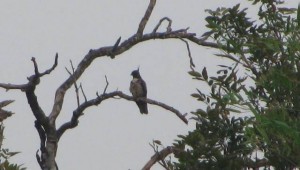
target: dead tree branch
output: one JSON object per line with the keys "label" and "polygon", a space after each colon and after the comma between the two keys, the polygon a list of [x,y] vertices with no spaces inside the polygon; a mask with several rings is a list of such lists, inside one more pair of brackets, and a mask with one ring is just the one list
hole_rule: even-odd
{"label": "dead tree branch", "polygon": [[110,56],[113,60],[115,58],[115,54],[114,54],[118,47],[120,42],[121,42],[121,38],[120,36],[114,45],[111,52]]}
{"label": "dead tree branch", "polygon": [[194,69],[195,65],[193,61],[193,60],[190,49],[188,41],[184,40],[185,39],[180,38],[181,41],[182,39],[183,43],[184,41],[187,47],[188,54],[190,61],[190,67],[192,71],[196,71]]}
{"label": "dead tree branch", "polygon": [[106,85],[104,89],[103,94],[105,94],[109,84],[108,80],[106,75],[105,74]]}
{"label": "dead tree branch", "polygon": [[136,37],[141,37],[143,34],[143,32],[148,21],[150,17],[156,3],[156,0],[150,0],[150,2],[146,11],[145,14],[140,22],[136,35],[138,36]]}
{"label": "dead tree branch", "polygon": [[178,149],[174,148],[176,147],[169,146],[165,148],[160,151],[155,153],[151,158],[145,165],[142,169],[143,170],[150,170],[150,169],[155,163],[165,159],[167,156],[173,153],[178,152]]}
{"label": "dead tree branch", "polygon": [[28,83],[24,84],[18,84],[4,83],[0,83],[0,88],[3,88],[7,90],[18,90],[25,91],[31,87],[29,86],[36,86],[39,82],[39,78],[43,77],[45,74],[49,74],[56,68],[58,61],[58,55],[56,52],[55,61],[53,65],[50,69],[47,70],[42,73],[41,74],[38,70],[38,65],[34,57],[31,59],[34,65],[34,70],[35,74],[27,78],[29,81]]}
{"label": "dead tree branch", "polygon": [[40,77],[45,76],[43,75],[49,74],[55,69],[58,63],[58,53],[56,53],[55,57],[55,61],[52,67],[47,70],[46,70],[42,73],[41,74],[38,70],[38,64],[37,64],[35,59],[36,58],[32,57],[32,59],[31,59],[34,64],[35,72],[35,74],[39,76]]}
{"label": "dead tree branch", "polygon": [[80,82],[80,88],[83,96],[85,100],[86,103],[87,99],[87,98],[84,92],[82,84]]}
{"label": "dead tree branch", "polygon": [[11,90],[17,90],[26,91],[24,90],[28,88],[28,84],[20,84],[22,85],[13,84],[7,83],[9,84],[4,83],[0,83],[0,87],[4,89],[6,89],[6,91]]}
{"label": "dead tree branch", "polygon": [[37,85],[38,85],[40,81],[40,77],[44,76],[45,74],[49,74],[54,70],[57,65],[57,62],[58,54],[56,54],[55,61],[52,67],[44,72],[42,73],[40,73],[38,69],[38,65],[34,57],[31,59],[33,63],[34,67],[34,74],[31,76],[27,78],[29,83],[20,85],[10,84],[0,83],[0,87],[1,87],[7,90],[12,89],[17,89],[23,91],[25,91],[28,103],[37,121],[45,127],[43,128],[49,127],[48,125],[48,121],[47,117],[44,112],[41,108],[38,102],[37,96],[35,94],[35,89]]}
{"label": "dead tree branch", "polygon": [[[119,97],[125,99],[129,101],[135,101],[135,99],[131,96],[127,95],[120,91],[113,91],[115,92],[105,93],[101,95],[100,96],[98,93],[96,98],[83,103],[75,110],[73,111],[73,115],[70,121],[64,124],[57,130],[57,134],[58,138],[59,139],[66,130],[71,129],[77,126],[78,124],[78,120],[81,115],[83,115],[83,111],[87,108],[91,106],[96,106],[98,105],[105,100],[112,98]],[[188,120],[185,118],[185,114],[183,114],[176,109],[170,106],[160,102],[148,98],[146,99],[141,99],[143,98],[137,100],[143,100],[148,103],[154,105],[161,107],[172,112],[181,119],[184,123],[188,124]]]}
{"label": "dead tree branch", "polygon": [[166,31],[167,32],[171,32],[172,30],[171,26],[172,24],[172,20],[170,18],[166,17],[165,17],[161,19],[154,29],[152,33],[156,33],[158,29],[164,20],[167,20],[168,21],[168,25]]}
{"label": "dead tree branch", "polygon": [[[150,170],[152,166],[156,163],[162,162],[161,166],[162,165],[165,169],[168,169],[167,165],[166,167],[165,159],[168,155],[173,154],[175,155],[175,157],[179,155],[180,153],[185,152],[185,151],[179,148],[177,148],[173,146],[169,146],[159,151],[158,152],[158,147],[155,147],[155,141],[154,144],[150,144],[152,148],[153,148],[155,153],[151,158],[145,165],[142,169],[143,170]],[[258,169],[262,167],[270,166],[270,164],[268,160],[264,159],[253,160],[249,158],[245,165],[247,167],[253,169]],[[159,145],[161,145],[160,143]]]}
{"label": "dead tree branch", "polygon": [[[102,47],[98,49],[94,50],[90,50],[88,54],[83,58],[75,70],[72,76],[71,76],[64,82],[61,85],[56,91],[55,96],[53,107],[51,112],[49,116],[50,124],[55,124],[55,121],[61,110],[63,104],[64,98],[66,91],[74,84],[74,79],[77,80],[84,72],[87,67],[92,63],[94,59],[105,56],[110,56],[111,52],[114,47],[110,46],[108,47]],[[126,40],[119,45],[115,51],[113,55],[118,55],[128,50],[137,44],[148,40],[157,39],[179,39],[179,38],[191,40],[191,41],[203,46],[217,47],[219,45],[212,43],[204,42],[197,38],[195,33],[187,33],[185,28],[180,30],[177,30],[166,33],[155,33],[145,34],[140,38],[136,38],[135,35]]]}
{"label": "dead tree branch", "polygon": [[[40,83],[40,78],[45,75],[50,73],[56,68],[58,61],[58,54],[56,54],[54,63],[51,68],[41,73],[39,72],[38,65],[34,57],[31,59],[33,63],[34,67],[34,74],[27,78],[29,83],[20,85],[8,84],[1,83],[0,86],[1,87],[7,90],[12,89],[17,89],[25,92],[27,99],[29,105],[36,119],[35,126],[39,134],[41,144],[40,148],[41,156],[39,156],[37,151],[37,160],[40,165],[43,169],[47,169],[46,168],[56,164],[54,158],[56,154],[57,146],[56,133],[55,126],[50,126],[48,118],[45,113],[40,106],[37,97],[35,93],[36,86]],[[48,159],[49,155],[51,155],[52,159]]]}
{"label": "dead tree branch", "polygon": [[[76,96],[77,104],[78,107],[80,105],[79,90],[77,83],[77,81],[78,80],[74,79],[74,84]],[[75,69],[71,60],[70,59],[71,70],[72,68],[72,73],[66,68],[65,67],[66,70],[69,74],[71,77],[74,73],[74,71]]]}
{"label": "dead tree branch", "polygon": [[35,94],[35,90],[36,86],[40,83],[40,77],[44,76],[45,74],[49,74],[56,68],[57,64],[58,53],[57,55],[56,53],[55,61],[52,67],[41,74],[38,70],[38,65],[34,57],[33,56],[32,61],[34,65],[34,70],[35,74],[27,78],[29,82],[26,84],[25,89],[20,89],[24,91],[25,91],[28,103],[36,119],[40,123],[45,127],[49,127],[48,123],[48,119],[44,112],[40,106],[38,102],[37,96]]}
{"label": "dead tree branch", "polygon": [[[220,46],[218,44],[204,41],[201,39],[197,38],[195,33],[188,33],[186,29],[181,29],[173,31],[167,32],[158,33],[154,32],[147,34],[143,34],[143,31],[150,16],[154,7],[156,2],[155,0],[151,0],[144,16],[139,25],[137,34],[142,34],[137,38],[136,34],[121,43],[121,38],[118,39],[114,46],[102,47],[98,49],[93,50],[91,49],[84,57],[78,65],[73,74],[68,77],[58,88],[56,91],[53,106],[48,118],[51,125],[55,125],[55,121],[61,110],[63,103],[65,94],[68,89],[73,85],[74,81],[78,80],[83,73],[90,64],[97,58],[105,56],[110,56],[112,51],[114,51],[114,55],[119,55],[128,50],[137,44],[148,40],[157,39],[184,39],[189,40],[199,45],[217,48]],[[56,67],[58,55],[56,53],[55,61],[52,67],[44,72],[43,73],[39,73],[37,65],[34,58],[33,60],[35,67],[35,75],[28,78],[30,83],[20,85],[0,83],[0,87],[7,90],[12,89],[19,89],[25,91],[28,89],[31,83],[38,84],[38,81],[33,83],[33,80],[39,80],[39,76],[40,77],[51,72]],[[164,18],[160,21],[167,20],[169,19]]]}

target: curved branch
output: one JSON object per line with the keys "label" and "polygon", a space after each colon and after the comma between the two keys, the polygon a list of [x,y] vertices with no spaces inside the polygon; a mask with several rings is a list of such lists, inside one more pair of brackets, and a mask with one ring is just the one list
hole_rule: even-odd
{"label": "curved branch", "polygon": [[47,74],[50,74],[56,67],[58,63],[58,53],[56,53],[55,58],[54,65],[53,63],[52,67],[47,70],[46,69],[43,73],[39,73],[40,78],[41,77]]}
{"label": "curved branch", "polygon": [[194,69],[195,65],[193,61],[193,60],[190,49],[188,41],[185,40],[181,38],[179,39],[182,40],[184,43],[185,41],[186,47],[187,45],[188,54],[190,61],[190,67],[192,71],[196,71]]}
{"label": "curved branch", "polygon": [[173,153],[175,154],[179,152],[180,152],[182,151],[172,146],[169,146],[165,148],[160,151],[155,153],[151,158],[145,165],[142,169],[143,170],[150,170],[150,169],[155,163],[165,159],[167,156]]}
{"label": "curved branch", "polygon": [[35,75],[38,77],[41,77],[47,74],[50,74],[56,67],[58,63],[58,53],[56,53],[55,58],[54,65],[53,63],[52,67],[47,70],[46,70],[42,73],[41,74],[38,70],[38,65],[34,57],[32,57],[31,61],[33,62],[34,66]]}
{"label": "curved branch", "polygon": [[[49,116],[49,123],[54,126],[56,118],[57,118],[61,111],[66,91],[73,85],[74,81],[78,80],[81,75],[82,75],[88,66],[92,63],[94,59],[105,56],[109,56],[113,58],[118,55],[119,55],[128,50],[137,44],[147,40],[158,39],[172,39],[170,38],[179,39],[187,39],[199,45],[217,48],[220,46],[218,44],[204,41],[207,39],[201,39],[197,38],[195,33],[188,33],[187,29],[183,29],[172,31],[169,27],[166,32],[160,33],[153,32],[148,34],[143,34],[144,29],[153,10],[156,2],[156,0],[150,0],[148,7],[140,23],[136,34],[135,34],[128,39],[120,43],[121,39],[119,38],[116,43],[112,46],[102,47],[98,49],[93,50],[91,49],[84,57],[78,65],[72,76],[71,76],[64,82],[61,85],[56,91],[54,99],[54,103],[51,112]],[[168,18],[163,18],[160,22],[164,20],[168,20]],[[169,26],[171,23],[169,20]]]}
{"label": "curved branch", "polygon": [[[89,107],[98,105],[103,101],[110,98],[118,97],[131,101],[135,101],[135,99],[131,96],[127,95],[120,91],[113,91],[115,92],[105,93],[99,96],[97,93],[97,98],[87,101],[78,106],[76,110],[73,111],[73,115],[70,121],[65,123],[57,130],[57,133],[58,141],[62,135],[66,130],[71,129],[77,126],[78,124],[78,120],[81,115],[83,115],[83,111]],[[188,124],[188,121],[183,114],[174,108],[165,104],[148,98],[146,99],[139,98],[138,100],[142,100],[150,104],[159,106],[176,114],[181,120],[187,124]]]}
{"label": "curved branch", "polygon": [[168,24],[166,32],[171,32],[172,30],[171,26],[172,24],[172,20],[170,18],[166,17],[165,17],[161,19],[152,32],[153,33],[157,32],[158,29],[164,20],[167,20],[168,22]]}
{"label": "curved branch", "polygon": [[[73,85],[74,81],[78,79],[83,73],[88,66],[92,63],[94,59],[105,56],[110,56],[112,50],[115,46],[107,46],[109,47],[104,47],[94,50],[90,50],[88,54],[84,57],[75,70],[73,75],[68,78],[57,90],[55,96],[53,107],[49,117],[50,124],[55,124],[55,121],[61,110],[63,104],[64,96],[67,90]],[[191,41],[203,46],[218,47],[218,45],[214,43],[205,42],[195,37],[197,35],[194,33],[187,33],[185,28],[179,30],[162,33],[154,33],[144,34],[141,38],[137,38],[135,35],[126,40],[118,46],[115,50],[114,55],[118,55],[128,50],[137,44],[144,41],[155,39],[181,39],[179,38],[186,39],[191,40]]]}
{"label": "curved branch", "polygon": [[[152,166],[156,163],[160,161],[163,161],[168,155],[173,154],[176,156],[177,155],[184,151],[180,149],[173,146],[169,146],[159,151],[155,151],[155,153],[151,158],[144,166],[142,169],[143,170],[150,170]],[[246,167],[254,169],[258,169],[262,167],[269,166],[271,166],[270,165],[269,161],[265,159],[253,160],[249,158],[246,162],[245,165]]]}

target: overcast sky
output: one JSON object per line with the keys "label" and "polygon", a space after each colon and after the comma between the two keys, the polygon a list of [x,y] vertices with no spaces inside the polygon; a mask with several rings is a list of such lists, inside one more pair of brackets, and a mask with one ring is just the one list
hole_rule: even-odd
{"label": "overcast sky", "polygon": [[[42,78],[36,92],[40,103],[45,112],[49,113],[52,107],[55,90],[68,76],[65,67],[70,68],[69,59],[76,65],[90,49],[113,45],[120,35],[124,41],[137,31],[137,27],[148,5],[149,0],[100,0],[88,0],[84,1],[74,0],[54,0],[50,1],[36,0],[0,0],[0,33],[1,83],[27,83],[26,77],[33,74],[33,67],[30,58],[35,56],[41,71],[53,65],[55,53],[59,53],[59,65],[51,74]],[[97,107],[92,107],[85,111],[85,115],[80,118],[79,126],[66,132],[60,140],[57,155],[57,162],[61,170],[80,170],[84,169],[97,170],[107,169],[112,170],[141,169],[154,153],[148,143],[155,139],[159,139],[166,146],[171,145],[178,134],[184,134],[193,129],[193,121],[187,126],[173,114],[156,106],[149,106],[149,115],[141,115],[135,103],[120,99],[109,99]],[[184,113],[188,113],[203,106],[189,95],[197,88],[202,89],[204,84],[192,80],[188,74],[189,68],[189,61],[185,45],[182,41],[174,40],[153,40],[139,44],[133,48],[114,59],[103,57],[96,60],[80,79],[88,99],[96,98],[96,91],[102,92],[105,86],[105,74],[108,78],[109,82],[108,92],[118,89],[129,95],[129,84],[131,80],[130,72],[139,67],[141,74],[148,86],[148,97],[172,106]],[[6,109],[17,113],[5,121],[5,138],[4,145],[13,151],[22,151],[12,159],[16,163],[23,163],[31,170],[39,170],[35,157],[35,153],[39,147],[39,138],[34,125],[34,117],[27,103],[25,94],[19,91],[0,90],[1,100],[12,99],[17,100]],[[207,15],[204,10],[241,3],[245,7],[250,5],[246,0],[191,0],[187,1],[177,0],[157,0],[156,6],[146,28],[145,33],[152,31],[160,18],[167,16],[173,20],[172,30],[190,27],[189,32],[196,32],[198,37],[206,31],[204,19]],[[216,60],[213,54],[219,52],[207,48],[190,44],[196,67],[200,71],[205,65],[209,72],[213,72],[216,64],[227,62],[221,59]],[[74,87],[67,93],[62,111],[57,122],[57,127],[70,119],[73,111],[76,107]],[[296,6],[298,2],[294,1],[288,5]],[[165,30],[166,23],[159,30]],[[158,165],[154,169],[161,169]]]}

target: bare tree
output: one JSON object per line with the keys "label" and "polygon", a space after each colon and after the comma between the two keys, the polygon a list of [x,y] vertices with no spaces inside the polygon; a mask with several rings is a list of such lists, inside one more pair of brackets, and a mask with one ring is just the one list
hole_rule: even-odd
{"label": "bare tree", "polygon": [[[55,159],[59,140],[66,131],[77,126],[79,118],[87,108],[93,106],[101,104],[102,101],[112,98],[118,97],[130,101],[137,100],[132,97],[120,91],[107,92],[108,81],[106,80],[107,85],[102,94],[97,94],[95,98],[90,100],[86,99],[82,102],[78,99],[80,91],[85,96],[81,85],[78,86],[77,81],[85,71],[93,62],[96,58],[107,57],[114,58],[130,49],[134,46],[147,40],[162,39],[175,39],[183,41],[187,46],[188,55],[190,60],[190,66],[193,71],[194,66],[189,47],[188,40],[202,46],[216,47],[219,45],[205,41],[206,38],[197,38],[195,33],[188,32],[188,28],[176,30],[172,30],[172,20],[166,17],[162,18],[150,33],[144,33],[144,29],[148,21],[155,6],[156,0],[151,0],[146,11],[138,26],[137,32],[126,40],[121,41],[121,37],[117,40],[115,44],[111,46],[101,47],[94,50],[91,49],[82,59],[76,68],[75,68],[71,62],[72,71],[67,70],[70,75],[57,89],[55,95],[53,107],[51,112],[47,114],[43,110],[39,105],[39,101],[35,93],[36,88],[40,82],[40,78],[52,72],[56,67],[58,63],[58,54],[56,54],[54,62],[51,68],[41,73],[35,58],[31,58],[34,68],[34,74],[28,77],[28,82],[24,84],[12,84],[0,83],[0,87],[7,90],[19,90],[26,93],[28,103],[36,119],[35,122],[35,126],[38,132],[40,139],[40,148],[35,155],[42,170],[57,170],[58,168]],[[59,127],[56,127],[56,118],[60,115],[66,93],[73,84],[76,89],[78,107],[74,109],[72,118]],[[156,105],[172,112],[181,119],[185,124],[189,123],[185,117],[186,114],[183,114],[174,108],[166,104],[148,98],[146,99],[137,99],[139,100],[143,100],[149,104]],[[157,32],[158,29],[165,20],[169,23],[165,32]]]}

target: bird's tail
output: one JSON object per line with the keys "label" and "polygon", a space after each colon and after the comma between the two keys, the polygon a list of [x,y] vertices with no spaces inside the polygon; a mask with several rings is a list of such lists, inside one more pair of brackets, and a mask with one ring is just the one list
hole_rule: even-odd
{"label": "bird's tail", "polygon": [[137,101],[136,104],[138,105],[140,112],[140,113],[144,114],[148,114],[148,112],[147,103],[143,101]]}

